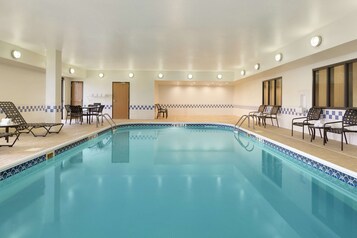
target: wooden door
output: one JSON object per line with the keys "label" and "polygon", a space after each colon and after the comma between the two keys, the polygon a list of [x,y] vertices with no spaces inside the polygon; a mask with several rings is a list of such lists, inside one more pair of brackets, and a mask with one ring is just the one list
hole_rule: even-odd
{"label": "wooden door", "polygon": [[83,82],[81,81],[72,81],[71,84],[71,105],[83,105]]}
{"label": "wooden door", "polygon": [[112,111],[112,115],[113,119],[129,119],[129,94],[130,86],[129,82],[113,82],[112,87],[112,92],[113,90],[112,97],[112,104],[113,106]]}

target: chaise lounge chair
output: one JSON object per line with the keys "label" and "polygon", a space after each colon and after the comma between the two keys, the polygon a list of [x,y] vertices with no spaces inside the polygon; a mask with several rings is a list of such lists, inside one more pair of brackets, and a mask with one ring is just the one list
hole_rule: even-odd
{"label": "chaise lounge chair", "polygon": [[[14,103],[6,101],[2,101],[1,103],[0,101],[0,107],[7,118],[10,118],[14,124],[18,124],[19,125],[17,128],[17,132],[22,133],[30,133],[30,132],[36,137],[40,136],[44,137],[48,135],[46,134],[53,133],[59,133],[61,130],[64,124],[62,123],[27,123],[18,110]],[[32,130],[36,129],[40,129],[39,128],[43,129],[45,132],[41,134],[37,134]],[[57,127],[57,129],[52,130],[53,127]]]}

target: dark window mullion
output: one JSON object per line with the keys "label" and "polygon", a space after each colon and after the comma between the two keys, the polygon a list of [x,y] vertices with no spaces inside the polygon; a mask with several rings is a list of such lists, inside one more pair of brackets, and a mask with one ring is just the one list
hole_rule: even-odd
{"label": "dark window mullion", "polygon": [[327,80],[326,84],[327,82],[326,92],[327,90],[326,95],[327,95],[326,98],[326,105],[327,107],[331,107],[331,95],[330,91],[331,87],[331,68],[327,68],[327,79],[325,80]]}

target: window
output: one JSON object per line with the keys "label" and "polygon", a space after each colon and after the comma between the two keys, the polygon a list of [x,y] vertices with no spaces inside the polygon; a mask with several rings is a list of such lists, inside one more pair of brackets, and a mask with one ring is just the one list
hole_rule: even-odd
{"label": "window", "polygon": [[329,66],[322,67],[322,68],[313,70],[313,106],[324,107],[338,108],[353,107],[357,107],[357,58],[355,60],[344,62]]}
{"label": "window", "polygon": [[321,69],[323,70],[318,70],[314,72],[314,90],[315,94],[313,98],[314,98],[314,106],[322,107],[326,107],[327,105],[327,70],[325,69]]}
{"label": "window", "polygon": [[262,100],[264,105],[277,105],[281,106],[282,104],[282,78],[277,78],[275,79],[274,79],[263,81],[263,86],[262,84],[263,90],[263,98]]}

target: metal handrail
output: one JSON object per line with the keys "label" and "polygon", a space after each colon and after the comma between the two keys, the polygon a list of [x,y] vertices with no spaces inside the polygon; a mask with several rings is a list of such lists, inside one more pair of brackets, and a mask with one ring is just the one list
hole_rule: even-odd
{"label": "metal handrail", "polygon": [[102,127],[103,126],[103,122],[104,122],[103,118],[107,121],[111,128],[113,129],[113,127],[116,127],[116,124],[109,114],[105,113],[106,114],[100,114],[96,116],[97,120],[96,121],[96,126],[98,127],[100,121],[100,117],[102,118],[101,123]]}
{"label": "metal handrail", "polygon": [[253,124],[253,129],[255,129],[254,124],[254,116],[250,115],[244,115],[242,116],[241,116],[235,125],[236,128],[240,128],[242,124],[243,124],[246,119],[248,119],[248,127],[250,127],[250,118],[252,118]]}

